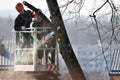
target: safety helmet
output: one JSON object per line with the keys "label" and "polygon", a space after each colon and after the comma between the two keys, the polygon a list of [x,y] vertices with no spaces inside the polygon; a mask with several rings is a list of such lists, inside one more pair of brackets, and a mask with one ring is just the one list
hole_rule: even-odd
{"label": "safety helmet", "polygon": [[41,22],[42,20],[41,16],[39,15],[35,12],[33,12],[34,17],[37,21]]}
{"label": "safety helmet", "polygon": [[40,16],[35,12],[33,12],[34,17],[37,18]]}
{"label": "safety helmet", "polygon": [[24,9],[23,4],[19,2],[20,3],[17,3],[15,7],[17,11],[22,11]]}
{"label": "safety helmet", "polygon": [[[39,18],[37,17],[41,17],[35,12],[33,12],[34,17]],[[39,10],[41,12],[42,12],[40,8]]]}

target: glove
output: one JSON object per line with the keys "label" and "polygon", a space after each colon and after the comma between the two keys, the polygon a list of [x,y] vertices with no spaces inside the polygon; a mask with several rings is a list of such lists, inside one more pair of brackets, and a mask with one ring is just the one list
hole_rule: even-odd
{"label": "glove", "polygon": [[26,30],[25,26],[22,26],[21,28],[22,30]]}

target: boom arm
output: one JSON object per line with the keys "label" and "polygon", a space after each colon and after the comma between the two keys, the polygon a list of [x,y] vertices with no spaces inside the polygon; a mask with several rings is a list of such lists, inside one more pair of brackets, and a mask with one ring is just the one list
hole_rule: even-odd
{"label": "boom arm", "polygon": [[34,11],[38,14],[44,19],[47,24],[51,25],[51,23],[49,19],[38,9],[33,6],[27,2],[25,1],[23,1],[23,4],[29,8]]}

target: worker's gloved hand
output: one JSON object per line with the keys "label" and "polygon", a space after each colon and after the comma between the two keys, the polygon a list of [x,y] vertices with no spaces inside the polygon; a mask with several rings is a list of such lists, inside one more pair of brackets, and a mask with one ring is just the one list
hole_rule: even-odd
{"label": "worker's gloved hand", "polygon": [[21,28],[22,30],[26,30],[25,26],[22,26]]}

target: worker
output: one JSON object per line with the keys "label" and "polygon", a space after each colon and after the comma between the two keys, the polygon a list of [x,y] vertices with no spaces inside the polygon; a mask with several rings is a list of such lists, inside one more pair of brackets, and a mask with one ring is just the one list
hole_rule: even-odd
{"label": "worker", "polygon": [[[41,16],[40,16],[35,12],[33,12],[34,18],[34,19],[31,23],[30,25],[31,31],[34,31],[33,27],[34,29],[36,26],[36,31],[38,31],[37,34],[37,41],[35,42],[41,41],[39,40],[43,37],[44,31],[43,33],[39,32],[43,30],[38,28],[46,26],[44,21]],[[38,65],[42,64],[43,53],[44,53],[42,49],[41,51],[38,47],[37,54],[38,57],[37,60]],[[34,41],[34,33],[35,32],[31,33],[31,35]],[[40,9],[40,11],[41,11],[41,10]],[[43,48],[43,47],[42,46],[42,48]]]}
{"label": "worker", "polygon": [[[55,50],[52,48],[56,48],[55,47],[56,42],[55,39],[52,39],[51,42],[47,43],[46,43],[38,48],[37,53],[39,62],[37,63],[41,64],[40,60],[41,61],[42,61],[43,53],[44,53],[43,50],[39,50],[39,48],[47,48],[47,50],[45,50],[45,54],[46,64],[55,64]],[[31,28],[36,27],[43,27],[43,30],[45,30],[41,33],[38,32],[37,35],[37,40],[39,41],[45,37],[49,32],[50,34],[50,31],[46,30],[47,25],[42,17],[35,12],[34,13],[34,18],[35,18],[33,22],[32,22],[30,26],[31,30],[34,30]],[[34,39],[34,34],[32,34],[32,35]],[[42,31],[38,29],[37,31]],[[41,9],[40,11],[42,12]]]}
{"label": "worker", "polygon": [[[31,24],[32,18],[33,16],[31,11],[29,10],[25,10],[23,4],[19,2],[19,3],[16,4],[15,8],[19,14],[18,15],[15,20],[14,25],[14,30],[17,31],[29,31],[29,30],[25,28],[28,28],[30,27],[30,22]],[[22,46],[30,47],[30,41],[32,38],[31,39],[31,34],[29,33],[21,33],[23,38],[22,40],[23,44]],[[19,37],[19,33],[16,33],[16,40],[17,44],[18,44],[20,40]]]}
{"label": "worker", "polygon": [[[31,31],[33,31],[32,27],[33,28],[36,27],[37,28],[38,27],[37,31],[38,29],[38,31],[42,29],[39,29],[39,27],[45,27],[46,26],[45,21],[41,18],[43,17],[39,16],[36,12],[33,12],[34,18],[34,19],[30,25]],[[43,34],[38,32],[37,37],[38,40],[42,39],[41,38],[41,34]],[[31,36],[34,37],[34,34],[32,32]],[[42,12],[41,9],[40,11]]]}

